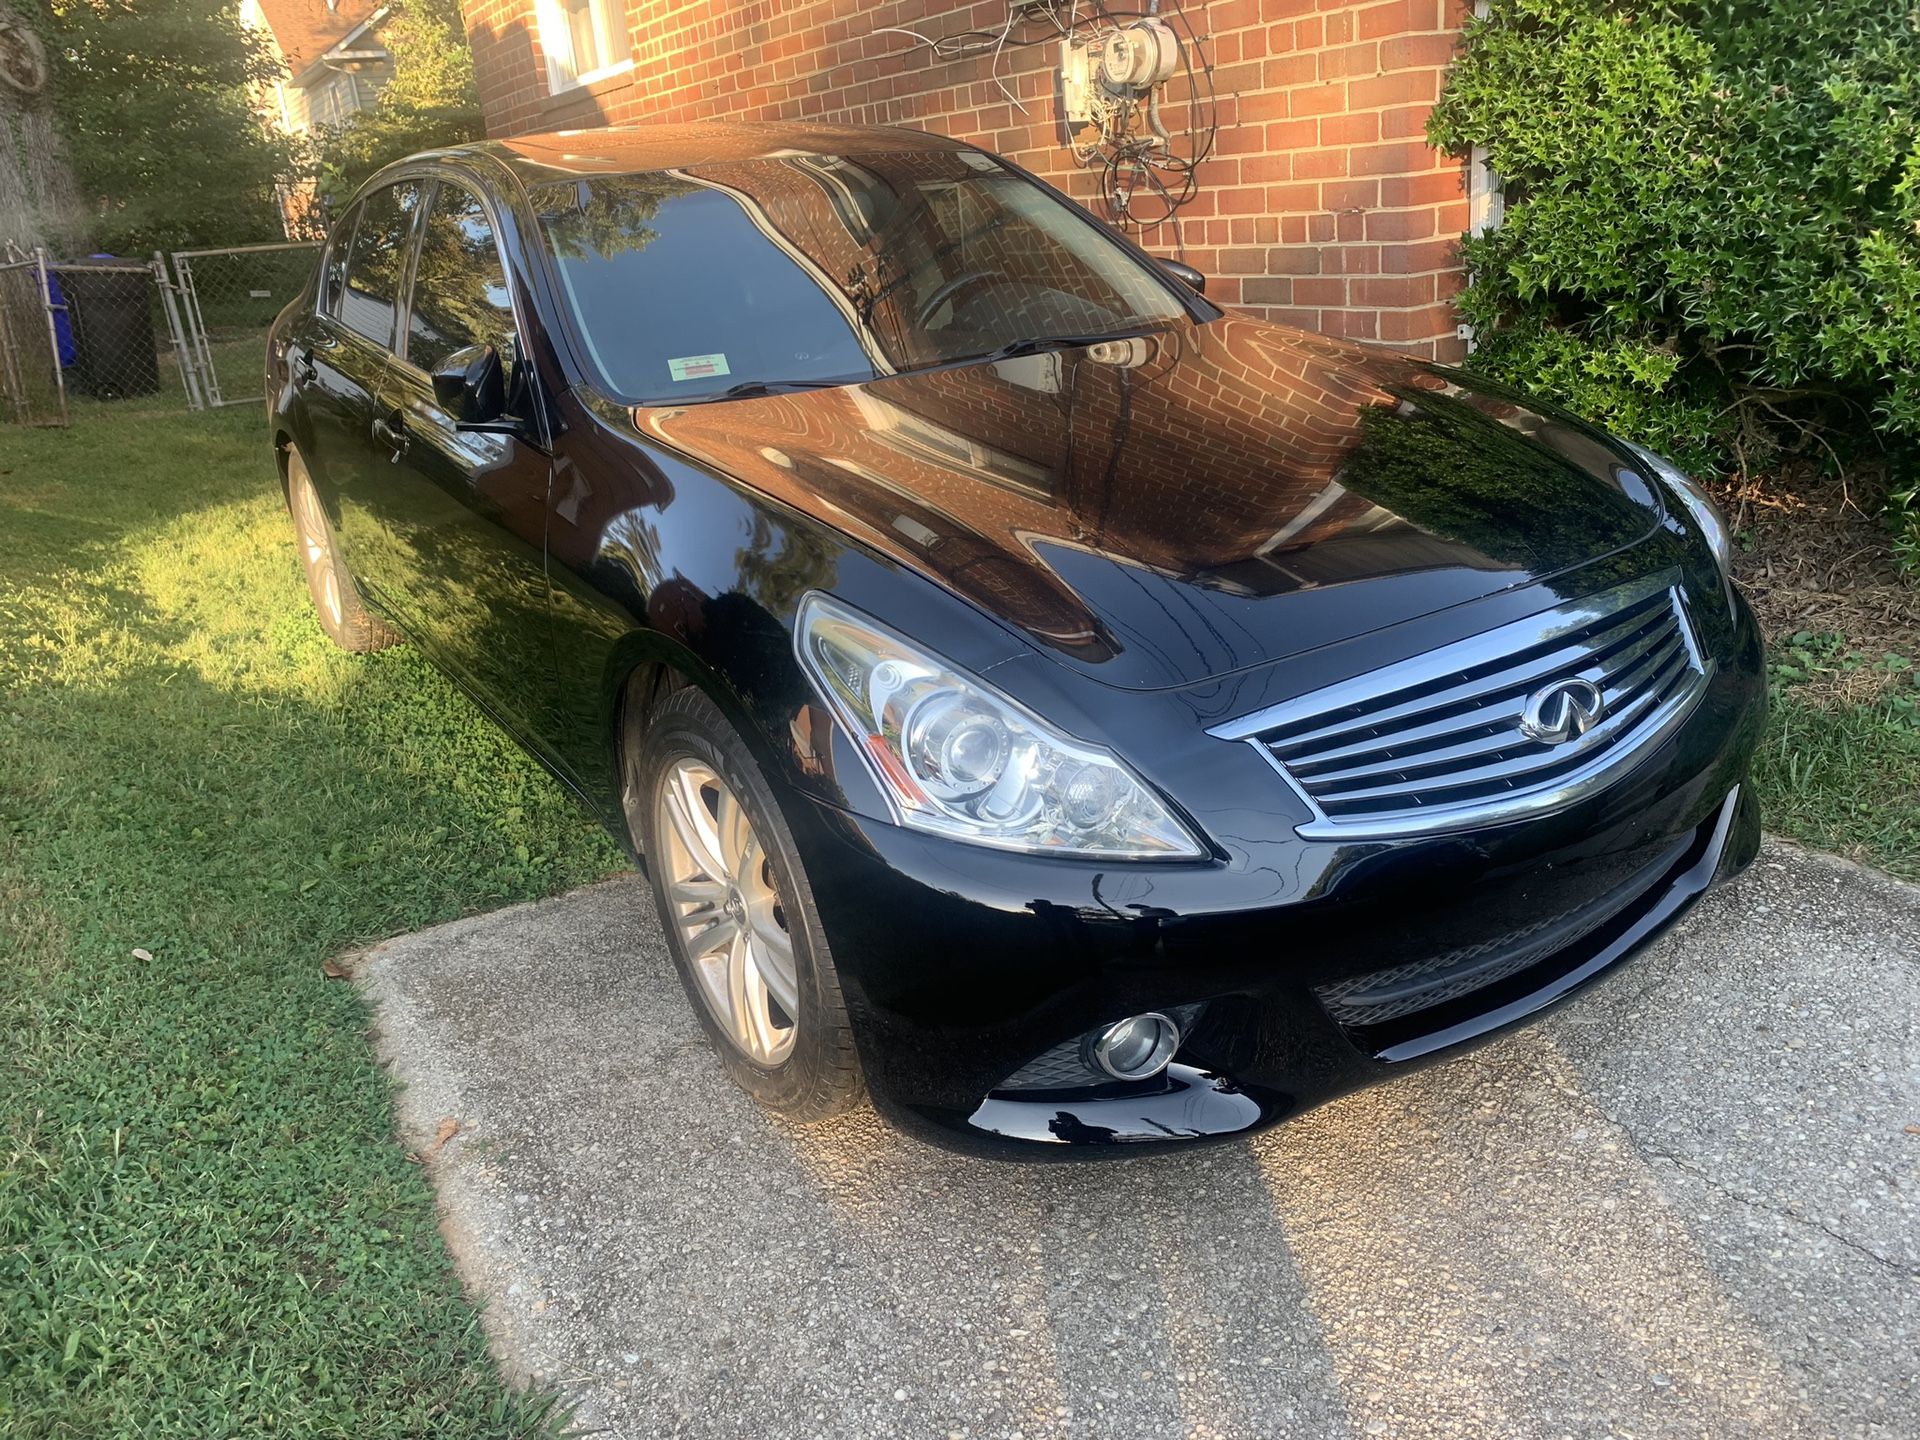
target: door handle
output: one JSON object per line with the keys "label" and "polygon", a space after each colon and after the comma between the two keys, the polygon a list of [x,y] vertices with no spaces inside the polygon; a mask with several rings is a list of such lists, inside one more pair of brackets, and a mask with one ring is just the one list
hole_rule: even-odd
{"label": "door handle", "polygon": [[397,463],[408,449],[410,442],[403,417],[398,411],[390,417],[378,417],[373,420],[371,430],[373,438],[392,452],[389,457],[390,463]]}

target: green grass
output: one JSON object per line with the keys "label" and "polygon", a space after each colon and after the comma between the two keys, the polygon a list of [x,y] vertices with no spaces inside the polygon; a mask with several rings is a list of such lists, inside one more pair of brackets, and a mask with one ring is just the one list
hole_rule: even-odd
{"label": "green grass", "polygon": [[331,648],[313,622],[254,406],[211,415],[179,414],[167,396],[141,410],[91,406],[68,432],[0,429],[0,1111],[0,1432],[8,1436],[515,1435],[544,1429],[540,1403],[503,1387],[451,1272],[424,1176],[392,1140],[389,1087],[364,1038],[367,1016],[349,985],[322,977],[322,959],[357,943],[590,880],[623,861],[556,786],[408,649],[356,659]]}
{"label": "green grass", "polygon": [[[1920,676],[1909,654],[1861,654],[1837,634],[1801,632],[1775,640],[1771,648],[1772,699],[1768,739],[1756,763],[1755,778],[1766,824],[1776,832],[1847,855],[1909,879],[1920,879]],[[1853,702],[1840,698],[1851,678],[1866,697]]]}

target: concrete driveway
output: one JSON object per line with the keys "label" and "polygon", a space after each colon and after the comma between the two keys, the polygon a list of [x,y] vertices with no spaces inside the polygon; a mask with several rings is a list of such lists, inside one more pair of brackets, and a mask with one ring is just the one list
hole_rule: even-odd
{"label": "concrete driveway", "polygon": [[1920,1435],[1920,890],[1773,843],[1756,868],[1620,977],[1544,1024],[1396,1085],[1345,1099],[1255,1141],[1181,1157],[1092,1166],[1007,1166],[952,1157],[894,1133],[868,1114],[807,1131],[768,1120],[721,1078],[672,973],[643,884],[626,879],[383,945],[357,965],[400,1095],[403,1138],[430,1159],[455,1253],[507,1366],[568,1396],[583,1428],[614,1436],[1655,1436]]}

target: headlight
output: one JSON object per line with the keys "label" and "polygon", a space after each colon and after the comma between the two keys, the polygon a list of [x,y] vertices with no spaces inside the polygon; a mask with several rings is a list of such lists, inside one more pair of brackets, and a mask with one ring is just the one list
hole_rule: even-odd
{"label": "headlight", "polygon": [[1732,536],[1726,520],[1717,504],[1703,487],[1671,462],[1632,442],[1624,442],[1629,450],[1643,461],[1651,473],[1694,521],[1705,536],[1723,575],[1730,573],[1732,550]]}
{"label": "headlight", "polygon": [[882,784],[903,823],[911,827],[998,848],[1093,857],[1144,859],[1198,858],[1206,851],[1126,767],[1104,749],[1074,740],[994,690],[852,609],[815,592],[800,607],[797,642],[801,663]]}

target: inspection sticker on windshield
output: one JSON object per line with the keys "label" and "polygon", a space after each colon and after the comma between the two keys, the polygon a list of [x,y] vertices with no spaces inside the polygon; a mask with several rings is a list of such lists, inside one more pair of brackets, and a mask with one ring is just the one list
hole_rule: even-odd
{"label": "inspection sticker on windshield", "polygon": [[668,362],[672,379],[677,381],[730,375],[730,369],[725,355],[721,353],[688,357],[670,358]]}

